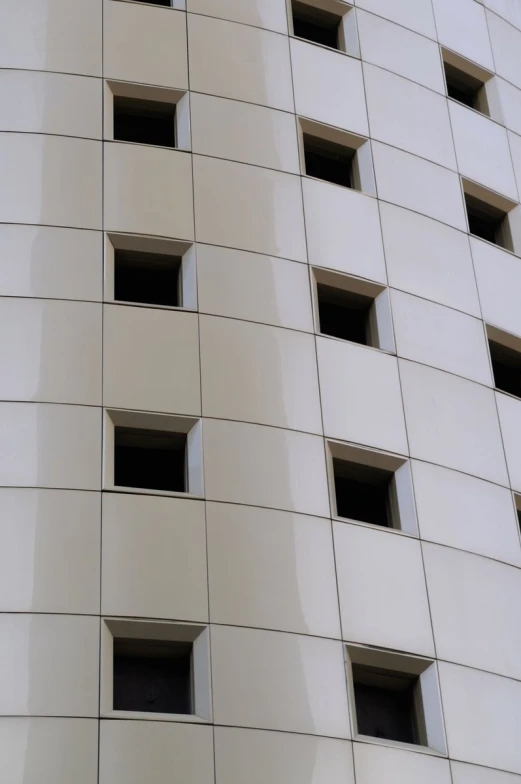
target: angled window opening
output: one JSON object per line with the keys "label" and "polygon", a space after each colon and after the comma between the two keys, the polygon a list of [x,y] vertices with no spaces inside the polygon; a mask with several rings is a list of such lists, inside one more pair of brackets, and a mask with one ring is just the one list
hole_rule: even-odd
{"label": "angled window opening", "polygon": [[190,716],[189,722],[199,721],[207,722],[212,720],[210,683],[209,630],[207,626],[196,624],[132,619],[104,618],[101,627],[101,651],[102,661],[101,674],[100,707],[102,716],[143,719],[148,717],[168,721]]}
{"label": "angled window opening", "polygon": [[518,252],[521,247],[521,207],[516,203],[497,193],[466,179],[462,179],[464,195],[470,233],[473,235],[512,252]]}
{"label": "angled window opening", "polygon": [[294,36],[338,50],[341,48],[341,35],[342,15],[333,13],[307,3],[292,0],[291,4],[293,24]]}
{"label": "angled window opening", "polygon": [[488,91],[494,75],[472,62],[451,51],[441,48],[447,93],[448,97],[487,116],[491,115]]}
{"label": "angled window opening", "polygon": [[356,153],[356,149],[344,146],[334,142],[304,133],[303,140],[305,167],[305,173],[309,176],[349,188],[355,188],[353,172],[353,165]]}
{"label": "angled window opening", "polygon": [[175,103],[148,100],[114,95],[114,140],[123,141],[155,146],[176,148],[176,107]]}
{"label": "angled window opening", "polygon": [[193,643],[186,642],[124,638],[115,638],[113,650],[113,710],[159,713],[186,714],[193,714],[192,673],[192,655]]}
{"label": "angled window opening", "polygon": [[374,298],[335,287],[317,283],[317,294],[320,328],[320,333],[365,345],[374,345],[371,329],[371,309],[374,303]]}
{"label": "angled window opening", "polygon": [[324,181],[376,196],[376,192],[371,145],[369,139],[304,118],[299,118],[299,137],[302,174]]}
{"label": "angled window opening", "polygon": [[193,310],[197,309],[196,262],[195,244],[187,242],[161,239],[154,237],[110,233],[106,235],[105,250],[104,300],[167,308],[183,308]]}
{"label": "angled window opening", "polygon": [[162,491],[185,493],[187,488],[186,465],[187,434],[138,428],[116,426],[114,433],[114,484],[118,486]]}
{"label": "angled window opening", "polygon": [[348,644],[346,648],[347,657],[350,707],[355,733],[379,741],[388,741],[430,748],[442,754],[447,754],[436,664],[431,660],[408,654]]}
{"label": "angled window opening", "polygon": [[349,519],[389,528],[399,527],[393,518],[390,495],[393,472],[358,463],[333,457],[333,468],[337,515]]}
{"label": "angled window opening", "polygon": [[172,7],[172,3],[171,0],[139,0],[139,2],[152,5],[168,7]]}
{"label": "angled window opening", "polygon": [[469,107],[489,116],[489,111],[484,90],[485,82],[459,69],[455,66],[448,63],[444,62],[444,66],[448,96],[453,99]]}
{"label": "angled window opening", "polygon": [[493,327],[486,326],[495,388],[521,399],[521,340]]}
{"label": "angled window opening", "polygon": [[371,347],[394,352],[395,348],[389,295],[388,290],[382,285],[344,274],[316,267],[312,271],[314,282],[314,295],[315,317],[318,332],[325,335]]}
{"label": "angled window opening", "polygon": [[400,456],[373,450],[343,442],[328,441],[327,459],[330,491],[333,516],[351,521],[400,531],[417,537],[418,529],[411,471],[409,461]]}
{"label": "angled window opening", "polygon": [[514,501],[515,505],[518,524],[519,529],[521,534],[521,495],[518,494],[514,494]]}
{"label": "angled window opening", "polygon": [[114,253],[114,300],[162,306],[177,307],[182,306],[182,294],[181,277],[182,257],[163,254],[151,253],[115,248]]}
{"label": "angled window opening", "polygon": [[361,665],[353,664],[352,669],[358,730],[362,735],[414,744],[421,744],[415,697],[418,681],[417,676]]}

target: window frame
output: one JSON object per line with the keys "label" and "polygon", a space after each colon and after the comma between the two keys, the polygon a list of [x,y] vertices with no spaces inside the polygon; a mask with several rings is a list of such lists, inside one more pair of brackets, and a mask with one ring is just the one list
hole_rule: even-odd
{"label": "window frame", "polygon": [[[347,675],[349,708],[353,730],[353,738],[358,741],[383,745],[442,756],[448,755],[441,701],[437,664],[435,659],[349,643],[344,646]],[[416,718],[418,725],[420,743],[412,743],[360,734],[358,730],[353,672],[353,664],[381,670],[388,670],[397,674],[417,677],[414,696]]]}
{"label": "window frame", "polygon": [[[142,620],[107,617],[101,619],[101,672],[100,695],[100,715],[105,718],[129,719],[134,720],[177,721],[195,723],[211,723],[212,717],[209,627],[203,624]],[[114,638],[180,642],[191,642],[193,646],[192,651],[192,665],[193,713],[188,714],[160,713],[140,711],[113,710],[113,672]]]}

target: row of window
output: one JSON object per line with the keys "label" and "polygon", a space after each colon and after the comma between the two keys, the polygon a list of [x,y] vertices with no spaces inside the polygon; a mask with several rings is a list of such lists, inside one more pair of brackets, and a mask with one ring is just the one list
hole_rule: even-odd
{"label": "row of window", "polygon": [[[193,716],[203,720],[211,720],[208,671],[209,667],[208,628],[203,626],[108,619],[103,623],[103,646],[111,663],[104,672],[112,672],[111,684],[102,684],[102,714],[161,714],[161,718]],[[432,686],[437,680],[433,662],[421,658],[355,646],[346,646],[346,659],[351,706],[356,734],[406,743],[433,747],[440,751],[441,714],[437,692]]]}
{"label": "row of window", "polygon": [[[322,334],[376,348],[393,350],[392,339],[381,325],[390,320],[390,306],[385,288],[346,275],[313,269],[317,310],[317,329]],[[188,306],[183,297],[183,256],[126,248],[114,248],[114,301],[170,307]],[[509,335],[490,327],[489,344],[495,387],[500,390],[521,398],[521,344],[518,349],[510,345]]]}
{"label": "row of window", "polygon": [[[291,18],[294,36],[329,48],[354,54],[347,42],[350,40],[349,29],[349,18],[352,7],[343,2],[330,1],[329,5],[337,11],[329,11],[304,0],[291,0]],[[442,56],[447,92],[449,97],[490,117],[489,99],[487,93],[487,82],[492,78],[493,74],[448,50],[442,49]],[[171,7],[171,0],[139,0],[148,4]]]}

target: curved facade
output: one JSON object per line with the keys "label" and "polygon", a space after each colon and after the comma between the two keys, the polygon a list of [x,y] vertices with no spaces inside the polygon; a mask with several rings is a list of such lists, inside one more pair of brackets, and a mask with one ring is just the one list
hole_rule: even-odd
{"label": "curved facade", "polygon": [[521,506],[521,206],[521,0],[335,0],[185,0],[156,4],[126,0],[0,0],[0,781],[19,784],[521,784],[521,548],[516,508]]}

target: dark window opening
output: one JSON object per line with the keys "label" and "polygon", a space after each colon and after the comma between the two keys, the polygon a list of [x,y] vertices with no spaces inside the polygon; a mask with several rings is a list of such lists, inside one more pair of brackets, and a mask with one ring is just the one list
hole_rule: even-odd
{"label": "dark window opening", "polygon": [[371,345],[370,313],[374,300],[367,296],[356,294],[352,292],[318,283],[317,289],[320,329],[321,333],[365,345]]}
{"label": "dark window opening", "polygon": [[516,509],[517,515],[518,524],[521,530],[521,511],[520,509]]}
{"label": "dark window opening", "polygon": [[114,96],[114,140],[175,148],[175,103],[161,102]]}
{"label": "dark window opening", "polygon": [[119,486],[178,492],[186,492],[186,449],[187,437],[185,433],[177,433],[122,427],[115,427],[115,450],[114,463],[115,485]]}
{"label": "dark window opening", "polygon": [[304,134],[303,142],[304,146],[305,169],[307,175],[349,188],[353,188],[352,165],[356,150],[312,136],[308,134]]}
{"label": "dark window opening", "polygon": [[393,476],[392,472],[340,459],[333,458],[333,467],[337,512],[338,516],[385,527],[394,527],[390,502],[390,486]]}
{"label": "dark window opening", "polygon": [[339,28],[342,18],[334,14],[295,0],[292,4],[293,25],[294,35],[312,42],[321,44],[334,49],[339,49]]}
{"label": "dark window opening", "polygon": [[177,307],[181,305],[180,283],[181,257],[149,253],[115,249],[114,286],[114,300]]}
{"label": "dark window opening", "polygon": [[469,225],[469,230],[471,234],[498,245],[505,246],[504,231],[504,222],[507,214],[502,210],[486,203],[476,197],[465,194],[465,199]]}
{"label": "dark window opening", "polygon": [[489,341],[489,345],[493,371],[495,387],[503,391],[521,398],[521,353],[503,345],[493,341]]}
{"label": "dark window opening", "polygon": [[139,0],[139,2],[147,3],[148,4],[162,6],[171,7],[171,0]]}
{"label": "dark window opening", "polygon": [[[450,64],[444,63],[445,74],[446,78],[448,96],[469,107],[488,114],[488,109],[484,104],[483,96],[479,95],[485,83]],[[485,107],[487,111],[484,111]]]}
{"label": "dark window opening", "polygon": [[113,674],[113,710],[164,713],[187,714],[193,713],[192,700],[192,643],[171,642],[120,638],[114,638]]}
{"label": "dark window opening", "polygon": [[358,733],[374,737],[416,744],[421,744],[415,705],[415,687],[419,678],[387,670],[382,670],[354,664],[352,668],[353,672],[354,691],[358,729]]}

